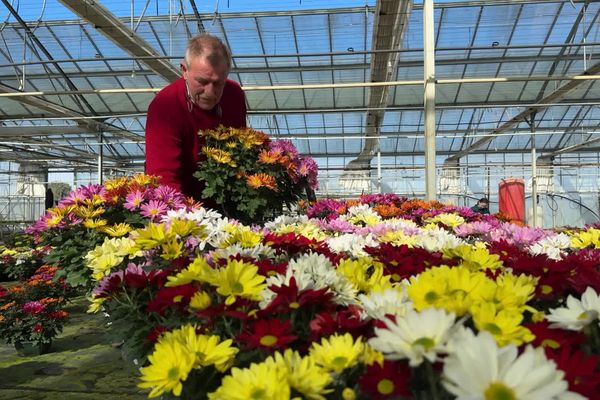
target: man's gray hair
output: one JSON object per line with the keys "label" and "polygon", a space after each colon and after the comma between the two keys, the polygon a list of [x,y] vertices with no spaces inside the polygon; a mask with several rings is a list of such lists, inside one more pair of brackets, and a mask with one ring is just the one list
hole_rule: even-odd
{"label": "man's gray hair", "polygon": [[223,63],[225,63],[229,71],[231,68],[231,54],[228,48],[219,37],[204,33],[196,36],[190,39],[187,45],[184,60],[187,67],[189,67],[192,59],[201,56],[205,57],[212,66],[217,66]]}

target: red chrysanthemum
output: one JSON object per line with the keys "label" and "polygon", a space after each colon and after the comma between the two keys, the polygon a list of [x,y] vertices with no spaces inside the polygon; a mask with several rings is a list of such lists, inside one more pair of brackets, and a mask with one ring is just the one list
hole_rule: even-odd
{"label": "red chrysanthemum", "polygon": [[263,239],[263,243],[274,249],[278,255],[282,253],[288,254],[290,258],[294,255],[300,252],[305,252],[308,250],[315,250],[328,247],[323,242],[305,237],[305,236],[292,233],[281,234],[267,233]]}
{"label": "red chrysanthemum", "polygon": [[334,318],[330,312],[322,312],[314,316],[315,317],[309,322],[310,333],[310,342],[319,342],[322,337],[329,336],[336,332],[338,325]]}
{"label": "red chrysanthemum", "polygon": [[569,390],[580,394],[589,399],[598,399],[600,391],[600,372],[597,367],[600,358],[597,354],[587,355],[580,350],[573,351],[570,347],[563,347],[560,352],[556,352],[555,357],[552,358],[557,364],[558,368],[565,372],[565,377],[569,384]]}
{"label": "red chrysanthemum", "polygon": [[32,331],[35,333],[42,333],[44,330],[44,328],[42,324],[41,323],[37,323],[33,326]]}
{"label": "red chrysanthemum", "polygon": [[252,259],[252,261],[259,269],[258,274],[265,276],[273,276],[279,274],[285,274],[287,268],[288,262],[274,263],[271,259],[266,259],[258,260]]}
{"label": "red chrysanthemum", "polygon": [[536,323],[532,323],[524,325],[536,336],[532,344],[536,347],[543,347],[546,351],[547,354],[561,349],[565,347],[574,347],[584,343],[586,339],[585,335],[581,332],[567,330],[555,328],[549,328],[550,323],[546,321]]}
{"label": "red chrysanthemum", "polygon": [[58,311],[53,311],[48,314],[49,316],[49,317],[57,319],[69,317],[69,313],[67,311],[61,310],[56,310]]}
{"label": "red chrysanthemum", "polygon": [[382,399],[397,398],[400,396],[410,396],[410,390],[411,370],[405,362],[394,362],[386,360],[382,366],[377,363],[370,365],[358,380],[362,391],[369,395],[369,398],[376,399]]}
{"label": "red chrysanthemum", "polygon": [[583,249],[576,252],[569,254],[561,261],[572,268],[572,272],[568,277],[568,282],[571,288],[580,296],[588,287],[592,287],[596,292],[600,292],[600,250],[596,249]]}
{"label": "red chrysanthemum", "polygon": [[162,315],[166,309],[175,306],[181,309],[186,308],[189,303],[192,296],[196,293],[197,289],[191,284],[172,287],[164,287],[159,290],[155,298],[148,303],[147,311],[152,312],[156,312]]}
{"label": "red chrysanthemum", "polygon": [[292,333],[292,327],[289,320],[270,319],[272,320],[259,320],[252,324],[247,332],[244,332],[238,336],[238,340],[244,343],[251,348],[259,348],[271,351],[282,348],[298,338],[290,333]]}
{"label": "red chrysanthemum", "polygon": [[379,261],[384,265],[384,273],[391,276],[392,280],[397,282],[419,274],[429,267],[441,265],[456,265],[452,260],[444,260],[441,253],[436,252],[432,253],[424,249],[418,248],[410,248],[406,245],[397,246],[389,243],[383,243],[376,247],[366,247],[365,251]]}
{"label": "red chrysanthemum", "polygon": [[262,312],[267,315],[274,312],[283,313],[289,312],[311,304],[318,304],[323,308],[334,305],[332,304],[333,294],[329,292],[327,287],[316,290],[309,290],[299,291],[295,278],[291,277],[288,285],[274,286],[268,288],[277,295]]}
{"label": "red chrysanthemum", "polygon": [[146,341],[150,343],[155,343],[158,339],[161,334],[169,330],[166,326],[160,325],[155,325],[146,336]]}

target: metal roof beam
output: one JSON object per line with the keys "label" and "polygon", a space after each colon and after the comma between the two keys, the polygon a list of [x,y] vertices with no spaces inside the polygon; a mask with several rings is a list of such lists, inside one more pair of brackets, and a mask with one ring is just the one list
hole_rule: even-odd
{"label": "metal roof beam", "polygon": [[[153,57],[160,56],[152,46],[141,38],[127,26],[122,20],[118,18],[107,9],[94,0],[60,0],[63,4],[76,14],[86,21],[129,54],[133,56]],[[144,59],[142,62],[159,75],[169,82],[176,80],[181,75],[178,69],[165,59]]]}
{"label": "metal roof beam", "polygon": [[[572,80],[540,99],[538,103],[545,104],[542,106],[537,106],[529,107],[494,130],[487,136],[472,143],[469,147],[458,152],[447,159],[446,162],[455,162],[472,152],[474,150],[492,141],[497,134],[504,132],[508,130],[515,125],[525,121],[531,114],[536,113],[548,107],[548,104],[556,103],[568,95],[568,93],[580,86],[585,81],[581,80]],[[600,73],[600,63],[596,63],[585,71],[582,75],[595,75]]]}
{"label": "metal roof beam", "polygon": [[[408,20],[412,7],[412,0],[378,0],[375,9],[375,18],[373,23],[372,44],[372,50],[391,49],[398,49],[402,47],[402,41],[408,24]],[[349,162],[346,167],[348,170],[359,169],[370,163],[378,147],[379,141],[378,137],[380,128],[389,99],[389,86],[370,87],[368,105],[372,110],[367,112],[365,132],[367,137],[362,150],[357,158]],[[387,82],[395,79],[398,67],[399,53],[395,52],[387,53],[374,53],[371,58],[371,82]]]}

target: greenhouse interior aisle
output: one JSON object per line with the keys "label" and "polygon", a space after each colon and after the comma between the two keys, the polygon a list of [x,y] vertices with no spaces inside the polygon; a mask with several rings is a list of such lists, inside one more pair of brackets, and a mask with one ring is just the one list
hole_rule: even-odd
{"label": "greenhouse interior aisle", "polygon": [[243,0],[0,0],[0,399],[17,399],[310,400],[600,399],[600,0]]}

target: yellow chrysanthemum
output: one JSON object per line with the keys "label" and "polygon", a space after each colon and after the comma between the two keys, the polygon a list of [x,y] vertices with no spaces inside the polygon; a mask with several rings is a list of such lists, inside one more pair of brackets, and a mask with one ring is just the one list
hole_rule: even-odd
{"label": "yellow chrysanthemum", "polygon": [[525,304],[534,297],[538,278],[524,274],[517,276],[507,272],[496,278],[496,289],[494,293],[494,297],[490,300],[494,302],[499,309],[515,309],[521,312],[526,309],[535,313],[535,310]]}
{"label": "yellow chrysanthemum", "polygon": [[219,337],[214,335],[200,335],[196,333],[196,326],[188,324],[171,332],[167,332],[161,340],[172,340],[177,341],[185,345],[189,352],[195,356],[193,368],[198,368],[213,365],[220,371],[223,372],[229,367],[239,350],[232,346],[232,339],[221,341]]}
{"label": "yellow chrysanthemum", "polygon": [[209,265],[203,257],[198,257],[184,269],[179,272],[174,276],[167,276],[168,281],[164,286],[178,286],[185,285],[194,281],[201,282],[209,282],[214,279],[215,270]]}
{"label": "yellow chrysanthemum", "polygon": [[116,178],[115,178],[104,181],[103,185],[107,190],[111,190],[118,189],[122,187],[127,185],[128,181],[128,177],[118,177]]}
{"label": "yellow chrysanthemum", "polygon": [[105,219],[87,219],[83,221],[83,225],[88,228],[91,229],[101,229],[105,226],[107,225],[108,221]]}
{"label": "yellow chrysanthemum", "polygon": [[374,290],[382,290],[387,287],[391,287],[390,278],[389,274],[384,276],[383,265],[369,257],[362,257],[356,260],[342,259],[337,266],[337,272],[344,276],[360,291],[368,293]]}
{"label": "yellow chrysanthemum", "polygon": [[197,291],[190,300],[189,307],[194,310],[202,310],[207,308],[211,305],[212,301],[211,297],[207,292],[203,291]]}
{"label": "yellow chrysanthemum", "polygon": [[230,375],[224,377],[220,386],[215,392],[207,394],[210,400],[240,400],[257,399],[280,400],[289,400],[291,392],[287,377],[287,370],[272,362],[264,362],[259,364],[254,363],[248,368],[243,369],[233,368]]}
{"label": "yellow chrysanthemum", "polygon": [[256,246],[262,242],[263,236],[261,233],[253,231],[247,226],[234,224],[229,224],[224,227],[224,231],[231,234],[221,242],[219,247],[224,248],[231,246],[235,244],[238,244],[244,248],[250,248]]}
{"label": "yellow chrysanthemum", "polygon": [[571,238],[571,246],[575,248],[588,248],[600,249],[600,229],[590,227],[589,229],[575,233]]}
{"label": "yellow chrysanthemum", "polygon": [[170,240],[174,239],[174,235],[166,229],[164,224],[157,224],[149,223],[145,228],[134,231],[134,235],[133,235],[136,247],[143,250],[146,250],[154,248]]}
{"label": "yellow chrysanthemum", "polygon": [[325,240],[327,237],[326,233],[321,229],[312,221],[307,221],[302,223],[288,224],[283,224],[279,226],[272,230],[273,233],[281,234],[294,233],[301,235],[309,239],[321,240]]}
{"label": "yellow chrysanthemum", "polygon": [[409,297],[413,300],[415,308],[419,311],[429,307],[443,308],[460,316],[466,314],[470,307],[477,302],[481,302],[486,293],[493,293],[496,287],[495,283],[481,272],[473,272],[464,267],[455,267],[441,266],[426,270],[417,277],[411,278],[411,283],[408,289]]}
{"label": "yellow chrysanthemum", "polygon": [[262,300],[261,292],[266,286],[264,276],[258,274],[258,268],[256,265],[238,260],[229,260],[226,266],[215,271],[213,276],[209,277],[209,283],[217,288],[217,293],[223,296],[227,296],[224,304],[229,305],[234,303],[237,297],[242,297],[257,301]]}
{"label": "yellow chrysanthemum", "polygon": [[429,223],[436,224],[436,225],[440,223],[451,228],[461,225],[465,223],[465,219],[459,215],[451,213],[443,213],[427,219],[426,222]]}
{"label": "yellow chrysanthemum", "polygon": [[46,220],[46,222],[45,222],[48,227],[52,227],[56,226],[61,223],[63,219],[63,215],[59,214],[51,214],[51,217]]}
{"label": "yellow chrysanthemum", "polygon": [[206,236],[205,231],[205,227],[197,224],[195,221],[186,219],[175,219],[171,221],[168,231],[169,234],[175,235],[179,237],[193,236],[202,238]]}
{"label": "yellow chrysanthemum", "polygon": [[121,237],[128,234],[132,229],[132,228],[129,224],[125,223],[119,223],[111,226],[107,226],[101,229],[101,231],[113,237]]}
{"label": "yellow chrysanthemum", "polygon": [[383,366],[385,360],[384,355],[380,351],[376,350],[369,345],[365,343],[364,360],[365,364],[368,365],[372,365],[376,363],[381,366]]}
{"label": "yellow chrysanthemum", "polygon": [[132,177],[132,184],[134,183],[143,186],[154,186],[158,184],[158,177],[156,176],[149,175],[142,173],[138,174],[137,174]]}
{"label": "yellow chrysanthemum", "polygon": [[232,167],[236,167],[237,165],[233,159],[232,154],[226,151],[212,147],[206,146],[201,149],[208,157],[221,164],[226,164]]}
{"label": "yellow chrysanthemum", "polygon": [[90,219],[95,218],[105,213],[105,209],[101,207],[87,206],[88,207],[82,206],[80,206],[75,208],[73,212],[79,217],[83,218],[84,219]]}
{"label": "yellow chrysanthemum", "polygon": [[88,266],[93,269],[92,277],[94,280],[99,281],[105,276],[109,274],[112,268],[118,265],[123,261],[124,257],[120,256],[117,256],[113,253],[102,254],[102,255],[94,260],[93,263],[89,263]]}
{"label": "yellow chrysanthemum", "polygon": [[156,344],[153,352],[148,358],[150,365],[141,369],[141,382],[137,386],[141,388],[150,388],[152,389],[148,396],[150,398],[158,397],[165,392],[171,392],[176,396],[180,396],[183,388],[182,382],[186,380],[189,373],[192,369],[196,358],[194,353],[190,352],[185,344],[172,338],[167,338],[163,336]]}
{"label": "yellow chrysanthemum", "polygon": [[447,277],[448,281],[448,293],[441,302],[442,307],[449,311],[454,313],[459,316],[466,314],[471,306],[477,302],[481,302],[485,295],[489,293],[493,293],[497,285],[482,272],[474,272],[464,267],[454,267],[449,269]]}
{"label": "yellow chrysanthemum", "polygon": [[301,357],[299,353],[288,348],[283,354],[277,352],[266,360],[268,362],[272,361],[283,368],[287,369],[288,380],[290,387],[307,399],[316,400],[324,400],[326,394],[331,393],[333,390],[326,387],[332,383],[332,378],[330,374],[321,367],[317,365],[311,357]]}
{"label": "yellow chrysanthemum", "polygon": [[269,138],[265,133],[251,129],[247,128],[238,130],[237,135],[238,138],[242,144],[246,149],[261,145]]}
{"label": "yellow chrysanthemum", "polygon": [[446,276],[449,272],[449,268],[446,266],[431,268],[422,272],[418,276],[410,278],[410,284],[407,289],[407,293],[414,304],[415,310],[420,311],[429,307],[441,307],[442,299],[448,294],[448,280]]}
{"label": "yellow chrysanthemum", "polygon": [[381,217],[377,213],[373,212],[371,213],[364,213],[351,216],[348,221],[356,225],[360,225],[371,226],[379,224],[381,221]]}
{"label": "yellow chrysanthemum", "polygon": [[126,256],[132,257],[140,254],[132,253],[133,241],[128,238],[105,238],[104,242],[86,254],[85,258],[88,267],[92,269],[92,277],[96,280],[100,280],[105,276],[109,274],[112,268],[120,264]]}
{"label": "yellow chrysanthemum", "polygon": [[523,319],[523,315],[519,311],[512,309],[498,311],[497,307],[492,303],[486,302],[476,304],[470,309],[476,328],[480,331],[487,331],[492,334],[499,346],[503,346],[509,343],[512,343],[518,346],[525,342],[531,342],[535,337],[530,330],[520,325]]}
{"label": "yellow chrysanthemum", "polygon": [[234,129],[226,128],[223,126],[218,126],[217,128],[210,130],[201,131],[203,135],[213,138],[219,141],[225,141],[235,136],[238,130],[239,129]]}
{"label": "yellow chrysanthemum", "polygon": [[161,258],[168,260],[172,260],[177,258],[181,256],[183,249],[183,242],[174,238],[165,242],[161,244],[162,251]]}
{"label": "yellow chrysanthemum", "polygon": [[361,338],[357,338],[356,342],[348,332],[343,335],[335,334],[327,338],[323,338],[320,343],[313,343],[310,349],[309,353],[316,363],[329,370],[339,374],[346,369],[354,366],[363,360],[364,350],[364,344]]}
{"label": "yellow chrysanthemum", "polygon": [[91,303],[87,309],[87,313],[97,313],[101,308],[103,304],[107,299],[108,298],[102,297],[104,298],[100,298],[92,297],[94,298],[88,299]]}
{"label": "yellow chrysanthemum", "polygon": [[468,268],[472,271],[476,271],[488,269],[494,270],[503,266],[499,256],[495,254],[490,254],[484,244],[478,244],[473,245],[461,245],[457,247],[444,249],[444,256],[447,258],[456,259],[460,259],[460,265]]}
{"label": "yellow chrysanthemum", "polygon": [[418,242],[418,236],[412,236],[406,235],[403,231],[399,230],[390,230],[379,236],[379,241],[383,243],[389,243],[398,246],[402,245],[406,245],[411,248],[415,247]]}

